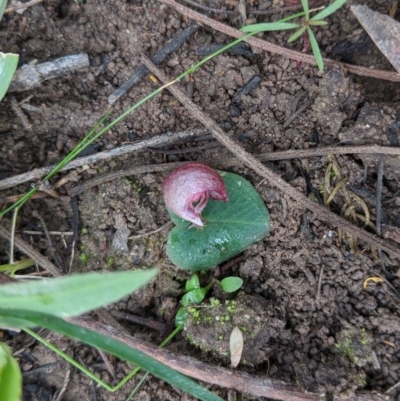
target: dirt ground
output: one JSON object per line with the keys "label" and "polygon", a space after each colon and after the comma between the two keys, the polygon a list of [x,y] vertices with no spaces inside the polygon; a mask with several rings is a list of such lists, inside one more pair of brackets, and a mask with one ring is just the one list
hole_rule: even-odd
{"label": "dirt ground", "polygon": [[[370,247],[325,224],[246,167],[234,166],[225,168],[250,180],[263,198],[271,214],[271,234],[244,252],[238,262],[206,273],[201,282],[207,283],[212,276],[239,275],[245,283],[237,298],[241,314],[251,315],[254,325],[245,336],[244,360],[238,369],[260,376],[291,382],[310,392],[345,397],[362,390],[384,393],[400,381],[399,260]],[[20,53],[20,64],[44,62],[72,54],[88,53],[90,68],[42,83],[37,89],[13,94],[30,124],[30,128],[12,108],[10,95],[0,104],[0,179],[59,162],[109,109],[108,97],[130,77],[140,64],[141,53],[151,56],[190,21],[156,0],[73,1],[45,0],[21,13],[6,14],[0,25],[1,51]],[[206,114],[222,125],[243,148],[253,154],[331,146],[369,144],[400,146],[400,84],[352,75],[331,66],[321,75],[315,67],[250,47],[244,55],[222,54],[178,85]],[[78,195],[79,235],[71,272],[104,271],[159,266],[161,272],[158,281],[108,309],[152,319],[168,325],[175,315],[188,273],[172,265],[164,251],[169,228],[144,236],[170,221],[161,196],[161,184],[168,172],[153,172],[116,179],[96,186]],[[68,273],[71,254],[70,241],[77,217],[67,190],[103,174],[142,165],[179,161],[206,160],[212,167],[220,167],[217,161],[233,156],[204,133],[193,139],[158,148],[150,148],[75,169],[67,183],[56,189],[58,195],[29,201],[18,214],[17,233]],[[310,202],[323,200],[327,182],[333,189],[343,176],[348,178],[345,185],[352,200],[362,197],[375,225],[378,158],[363,155],[345,155],[302,158],[268,163],[269,167],[292,185],[310,196]],[[48,401],[59,391],[70,368],[70,379],[62,400],[124,401],[144,374],[139,374],[114,395],[98,387],[50,351],[22,334],[2,333],[17,355],[24,375],[24,400]],[[91,152],[104,151],[168,132],[179,132],[202,127],[168,91],[152,99],[95,142]],[[326,57],[378,69],[393,69],[368,38],[348,8],[358,0],[352,0],[328,20],[329,26],[317,29],[317,38]],[[230,366],[226,345],[214,324],[197,325],[189,321],[185,331],[168,348],[215,365]],[[198,50],[204,46],[229,43],[229,37],[202,26],[160,66],[171,79],[199,60]],[[383,226],[391,230],[388,241],[398,245],[400,225],[399,159],[386,156],[382,194]],[[99,352],[51,333],[49,339],[108,382],[115,383],[130,371],[127,364],[109,358],[116,374],[113,378]],[[134,400],[192,400],[189,396],[156,379],[148,377]],[[114,104],[112,116],[117,116],[160,84],[146,76]],[[124,320],[119,320],[133,336],[157,344],[163,340],[159,332]],[[245,1],[248,8],[271,11],[297,3],[287,0],[260,1]],[[287,32],[263,34],[267,41],[302,51],[302,40],[287,45]],[[202,5],[219,10],[237,11],[236,2],[220,0],[198,1]],[[238,14],[210,13],[211,17],[237,28],[242,25]],[[224,399],[259,400],[263,399],[211,386]],[[339,215],[346,199],[342,188],[328,207]],[[390,6],[383,0],[368,0],[362,3],[387,15]],[[1,198],[28,191],[30,182],[2,191]],[[40,215],[49,231],[65,232],[65,236],[53,235],[50,247],[44,235]],[[249,80],[259,76],[259,84],[247,94],[237,95]],[[386,281],[363,286],[367,278],[379,275]],[[283,13],[256,17],[258,21],[282,18]],[[2,263],[7,263],[7,243],[2,241]],[[224,295],[214,288],[209,295],[224,300]],[[333,159],[340,173],[327,169]],[[354,210],[363,217],[366,211],[358,204]],[[125,228],[131,238],[120,237]],[[400,396],[400,388],[390,394]],[[51,247],[59,257],[52,258]],[[27,234],[38,230],[42,235]]]}

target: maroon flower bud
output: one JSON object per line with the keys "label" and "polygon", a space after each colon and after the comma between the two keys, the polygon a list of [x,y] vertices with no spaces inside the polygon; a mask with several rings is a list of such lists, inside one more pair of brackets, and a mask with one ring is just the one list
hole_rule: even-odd
{"label": "maroon flower bud", "polygon": [[209,197],[214,200],[221,201],[228,201],[228,197],[224,181],[216,171],[209,167],[200,163],[188,163],[171,172],[165,180],[162,189],[164,201],[167,207],[178,216],[199,226],[204,226],[200,216],[207,203]]}

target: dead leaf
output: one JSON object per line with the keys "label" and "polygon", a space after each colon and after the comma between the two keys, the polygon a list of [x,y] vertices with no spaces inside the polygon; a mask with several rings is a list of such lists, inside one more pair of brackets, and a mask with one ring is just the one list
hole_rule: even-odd
{"label": "dead leaf", "polygon": [[364,281],[363,286],[364,289],[368,288],[369,283],[372,282],[376,283],[383,282],[385,281],[382,278],[378,277],[370,277],[368,278]]}
{"label": "dead leaf", "polygon": [[400,72],[400,23],[389,16],[373,11],[366,6],[360,5],[355,6],[351,6],[351,10],[357,18],[362,26],[372,39],[380,50],[391,63],[398,72]]}
{"label": "dead leaf", "polygon": [[244,343],[243,336],[241,330],[237,327],[235,327],[232,331],[230,338],[230,343],[231,363],[231,367],[235,369],[238,365],[240,361],[242,355]]}

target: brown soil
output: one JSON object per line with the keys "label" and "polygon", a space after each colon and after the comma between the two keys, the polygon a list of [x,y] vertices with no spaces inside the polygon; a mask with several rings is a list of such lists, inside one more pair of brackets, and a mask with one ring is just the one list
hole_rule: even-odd
{"label": "brown soil", "polygon": [[[246,281],[238,297],[241,314],[250,316],[255,326],[246,328],[243,370],[259,376],[293,382],[312,393],[347,396],[362,390],[384,392],[400,381],[400,344],[399,303],[400,279],[399,260],[383,253],[381,262],[376,251],[318,220],[316,216],[265,183],[247,167],[233,167],[228,170],[243,175],[257,187],[271,214],[271,234],[248,250],[241,261],[224,270],[222,275],[238,275]],[[141,53],[151,56],[189,22],[182,15],[156,1],[75,1],[47,0],[23,12],[7,14],[0,25],[1,51],[20,53],[20,64],[47,61],[70,54],[89,53],[90,69],[45,82],[35,90],[14,94],[18,103],[25,99],[30,109],[22,108],[32,128],[27,128],[12,109],[9,95],[0,105],[1,179],[60,161],[109,109],[107,98],[138,68]],[[224,126],[243,148],[254,155],[282,150],[365,143],[398,146],[400,130],[400,85],[346,74],[339,68],[327,68],[323,75],[314,67],[253,48],[253,57],[224,54],[211,61],[179,85],[205,113]],[[167,323],[173,319],[189,273],[172,266],[164,252],[168,229],[149,236],[140,236],[169,222],[160,191],[165,172],[131,176],[98,185],[78,196],[79,240],[72,266],[72,272],[121,270],[158,265],[161,271],[158,281],[110,308]],[[204,159],[212,160],[231,157],[231,153],[220,145],[204,150],[187,149],[211,143],[206,137],[163,148],[146,150],[75,169],[74,180],[57,189],[58,198],[49,196],[29,201],[18,214],[18,234],[51,259],[45,236],[29,235],[25,231],[42,231],[42,222],[32,214],[38,212],[49,230],[73,232],[75,219],[67,189],[105,173],[147,164]],[[96,142],[93,152],[107,150],[167,132],[183,131],[202,126],[166,91],[141,107]],[[25,400],[49,400],[62,386],[69,366],[52,352],[22,334],[4,334],[18,356],[24,376]],[[366,47],[364,33],[346,5],[316,35],[327,58],[341,57],[344,61],[380,69],[393,69],[371,42]],[[216,365],[228,366],[226,331],[217,332],[214,325],[189,323],[183,335],[179,335],[168,348]],[[310,195],[310,203],[324,194],[326,170],[331,158],[322,156],[269,163],[270,167],[293,186]],[[348,177],[346,189],[364,199],[374,225],[378,159],[370,156],[343,155],[335,158],[342,177]],[[161,66],[168,77],[174,77],[199,60],[198,47],[229,42],[230,38],[203,26]],[[117,377],[112,378],[98,352],[52,333],[50,340],[109,382],[117,383],[130,369],[126,364],[110,358]],[[400,230],[399,160],[395,157],[386,157],[382,191],[383,223]],[[139,375],[114,395],[98,387],[74,368],[63,400],[125,400],[143,375]],[[191,400],[189,396],[156,379],[148,377],[135,400]],[[146,76],[114,105],[113,116],[118,115],[159,85]],[[52,236],[52,244],[64,272],[68,271],[71,252],[68,237]],[[158,344],[162,339],[160,334],[142,326],[121,321],[133,336]],[[265,40],[301,51],[302,41],[287,45],[287,33],[265,34]],[[236,94],[255,75],[261,78],[260,84],[238,102]],[[270,10],[289,5],[283,1],[251,2],[247,6]],[[241,25],[237,16],[212,13],[212,17],[236,28]],[[364,280],[379,273],[388,284],[363,287]],[[200,2],[215,9],[237,10],[221,0]],[[373,10],[388,13],[387,1],[366,1]],[[341,191],[329,207],[339,214],[345,199]],[[25,192],[29,183],[2,192],[2,197]],[[284,124],[302,105],[305,109],[291,122]],[[214,288],[209,295],[224,300],[224,295]],[[332,186],[341,178],[327,172]],[[229,391],[211,387],[226,399]],[[243,394],[243,400],[262,399]],[[105,63],[115,52],[119,52],[112,62]],[[1,262],[8,261],[5,250]],[[278,19],[282,14],[264,17]],[[227,310],[211,312],[225,315]],[[214,272],[202,278],[206,282]],[[373,364],[373,354],[380,365]]]}

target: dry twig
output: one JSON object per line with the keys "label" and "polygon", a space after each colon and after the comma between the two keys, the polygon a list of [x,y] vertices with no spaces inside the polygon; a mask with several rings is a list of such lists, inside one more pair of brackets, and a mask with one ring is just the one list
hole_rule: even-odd
{"label": "dry twig", "polygon": [[[258,159],[263,162],[272,161],[287,160],[297,158],[315,157],[332,154],[338,155],[347,154],[365,154],[400,155],[400,148],[394,147],[386,147],[375,145],[370,145],[366,146],[353,146],[329,147],[306,149],[302,150],[297,149],[257,155]],[[167,144],[183,139],[193,137],[206,131],[203,129],[194,129],[189,131],[181,132],[175,134],[168,133],[148,139],[129,145],[124,146],[85,157],[78,158],[65,166],[62,171],[68,170],[85,165],[93,164],[99,161],[137,151],[145,148]],[[55,165],[53,165],[32,170],[0,181],[0,190],[13,187],[30,181],[40,179],[46,174],[50,172]],[[166,171],[175,167],[174,163],[165,164],[163,170],[159,165],[134,167],[131,169],[114,172],[115,176],[109,179],[101,181],[90,186],[98,185],[103,182],[129,175],[138,174],[155,171]],[[216,166],[222,167],[239,165],[243,164],[235,158],[224,159],[213,158],[212,163]],[[17,195],[16,197],[0,198],[0,202],[17,200],[23,195]],[[78,191],[70,192],[70,196],[79,193]],[[39,197],[44,197],[41,193]]]}

